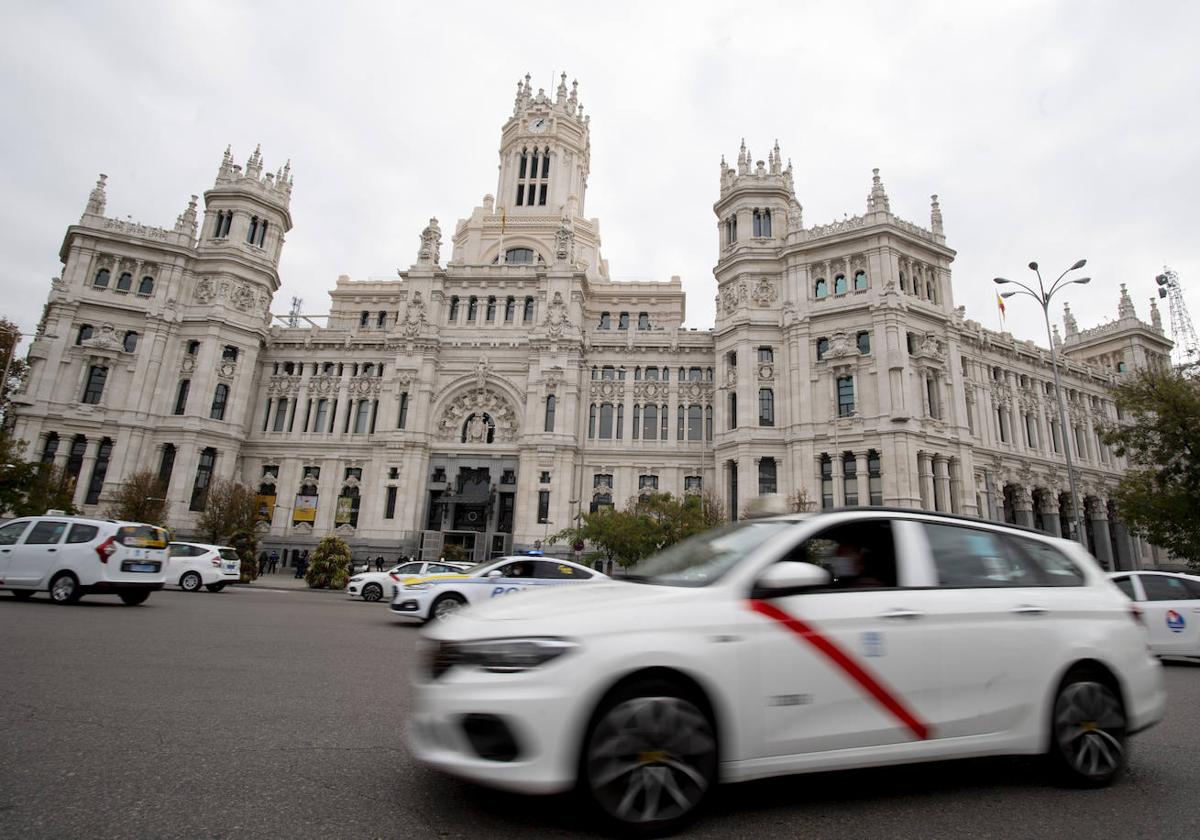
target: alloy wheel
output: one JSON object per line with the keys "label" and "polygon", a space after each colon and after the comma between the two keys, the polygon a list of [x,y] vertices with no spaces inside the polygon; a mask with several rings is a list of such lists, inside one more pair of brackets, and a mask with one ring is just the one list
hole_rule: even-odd
{"label": "alloy wheel", "polygon": [[1061,756],[1074,772],[1086,779],[1100,781],[1115,775],[1123,765],[1126,719],[1120,701],[1109,686],[1093,681],[1073,682],[1061,691],[1055,705],[1054,722],[1054,733]]}
{"label": "alloy wheel", "polygon": [[52,600],[58,603],[67,603],[71,600],[75,593],[76,587],[76,581],[71,575],[62,575],[53,582],[50,592]]}
{"label": "alloy wheel", "polygon": [[453,597],[444,597],[435,604],[433,610],[434,618],[439,620],[443,619],[456,612],[463,606],[463,602]]}
{"label": "alloy wheel", "polygon": [[611,708],[598,723],[589,742],[586,763],[588,786],[594,799],[609,816],[625,824],[644,825],[684,819],[701,801],[709,788],[715,772],[716,740],[707,715],[683,698],[671,696],[634,697]]}

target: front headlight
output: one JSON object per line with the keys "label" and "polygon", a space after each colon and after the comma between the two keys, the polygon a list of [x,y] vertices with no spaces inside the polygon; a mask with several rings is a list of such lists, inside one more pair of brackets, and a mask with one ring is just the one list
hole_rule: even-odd
{"label": "front headlight", "polygon": [[567,639],[551,637],[484,640],[471,642],[442,642],[433,653],[432,670],[435,678],[455,666],[473,667],[493,673],[515,673],[534,669],[563,655],[578,647],[577,643]]}

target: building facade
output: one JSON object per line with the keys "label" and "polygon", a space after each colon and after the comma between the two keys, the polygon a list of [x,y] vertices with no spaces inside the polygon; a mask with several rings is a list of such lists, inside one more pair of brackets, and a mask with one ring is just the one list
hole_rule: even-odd
{"label": "building facade", "polygon": [[1062,451],[1064,434],[1078,456],[1089,544],[1103,563],[1122,568],[1155,564],[1158,551],[1124,530],[1107,498],[1125,465],[1098,440],[1097,427],[1117,418],[1108,390],[1122,372],[1168,363],[1170,346],[1152,297],[1149,323],[1140,322],[1122,285],[1114,323],[1080,332],[1068,310],[1060,346],[1070,424],[1058,416],[1047,349],[984,328],[954,305],[949,248],[936,195],[926,228],[894,216],[877,169],[863,213],[832,224],[807,226],[778,144],[757,163],[743,145],[735,167],[722,162],[715,210],[717,315],[711,330],[684,329],[685,300],[680,281],[616,282],[601,255],[600,221],[586,216],[590,122],[565,76],[552,96],[519,82],[512,114],[501,128],[499,184],[445,239],[436,218],[422,231],[416,261],[395,280],[337,280],[328,315],[271,315],[293,184],[289,167],[266,173],[259,150],[240,168],[227,150],[201,215],[194,197],[170,230],[106,217],[106,181],[101,175],[78,224],[68,227],[45,312],[30,351],[31,372],[17,402],[16,433],[38,458],[60,465],[76,478],[76,504],[100,512],[123,478],[149,468],[167,481],[171,523],[184,534],[193,526],[211,481],[232,476],[258,488],[263,542],[303,547],[334,531],[357,549],[436,556],[448,542],[465,546],[477,558],[536,545],[586,512],[648,490],[707,494],[735,518],[753,496],[778,492],[815,506],[904,505],[1003,519],[1060,534],[1074,528]]}

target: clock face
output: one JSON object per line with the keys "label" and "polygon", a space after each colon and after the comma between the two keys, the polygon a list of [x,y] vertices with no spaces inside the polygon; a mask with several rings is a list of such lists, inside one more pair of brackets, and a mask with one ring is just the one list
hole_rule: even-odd
{"label": "clock face", "polygon": [[548,119],[544,117],[538,117],[531,120],[528,125],[528,130],[533,133],[542,133],[548,129]]}

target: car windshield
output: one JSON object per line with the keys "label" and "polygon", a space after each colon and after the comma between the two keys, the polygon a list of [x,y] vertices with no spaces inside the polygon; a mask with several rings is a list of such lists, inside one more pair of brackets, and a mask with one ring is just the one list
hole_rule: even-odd
{"label": "car windshield", "polygon": [[619,579],[642,583],[690,587],[702,587],[716,581],[750,552],[769,539],[796,525],[796,520],[754,520],[729,525],[702,533],[675,544],[633,566],[629,574]]}

